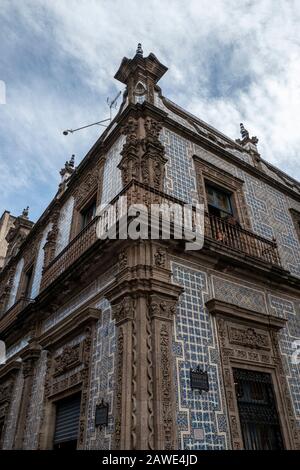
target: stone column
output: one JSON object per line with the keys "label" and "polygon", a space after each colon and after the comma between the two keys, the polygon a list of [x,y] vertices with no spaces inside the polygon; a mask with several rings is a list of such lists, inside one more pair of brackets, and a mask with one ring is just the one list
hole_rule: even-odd
{"label": "stone column", "polygon": [[139,241],[120,254],[120,270],[115,284],[107,295],[112,304],[113,312],[117,328],[116,369],[116,379],[114,406],[115,424],[114,449],[176,449],[176,427],[175,406],[176,400],[172,361],[172,323],[176,303],[182,288],[171,283],[170,272],[166,265],[165,254],[150,242]]}
{"label": "stone column", "polygon": [[165,297],[160,297],[155,294],[150,296],[150,309],[152,336],[153,352],[152,350],[153,362],[154,404],[155,448],[169,450],[176,449],[176,406],[175,383],[173,367],[172,340],[173,317],[176,311],[176,300]]}
{"label": "stone column", "polygon": [[23,449],[23,441],[26,424],[28,410],[32,394],[33,379],[34,375],[34,370],[36,362],[40,355],[41,349],[37,344],[33,342],[29,346],[22,354],[23,366],[23,371],[24,381],[20,406],[18,418],[17,430],[15,438],[14,449]]}

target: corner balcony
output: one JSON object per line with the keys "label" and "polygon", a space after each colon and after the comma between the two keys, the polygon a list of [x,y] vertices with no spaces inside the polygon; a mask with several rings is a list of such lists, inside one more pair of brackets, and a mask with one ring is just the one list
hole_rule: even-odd
{"label": "corner balcony", "polygon": [[[145,184],[133,180],[110,202],[110,207],[115,209],[112,211],[106,211],[100,216],[94,218],[45,269],[42,280],[42,289],[45,289],[96,243],[100,241],[97,235],[97,227],[104,227],[106,230],[117,222],[124,213],[120,214],[120,200],[121,196],[127,196],[127,204],[144,204],[149,207],[152,204],[166,204],[170,207],[175,204],[179,204],[183,208],[184,202],[152,188]],[[205,213],[204,229],[205,239],[206,242],[211,241],[219,250],[225,249],[237,257],[256,259],[269,265],[280,267],[281,265],[276,242],[264,238],[248,230],[245,230],[236,223],[232,223],[209,214]],[[197,212],[193,211],[193,227],[195,227],[196,213]]]}

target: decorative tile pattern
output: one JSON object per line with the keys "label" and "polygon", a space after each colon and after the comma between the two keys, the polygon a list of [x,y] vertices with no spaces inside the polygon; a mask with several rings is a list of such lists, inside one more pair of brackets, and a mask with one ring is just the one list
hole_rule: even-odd
{"label": "decorative tile pattern", "polygon": [[300,381],[300,364],[297,365],[292,363],[292,355],[295,350],[292,345],[293,341],[300,339],[300,306],[298,301],[298,308],[296,303],[270,294],[269,298],[270,306],[273,312],[275,312],[278,317],[287,319],[286,327],[281,330],[279,334],[280,342],[280,348],[287,379],[298,424],[299,429],[300,431],[300,389],[299,385]]}
{"label": "decorative tile pattern", "polygon": [[[207,274],[176,263],[172,263],[173,276],[175,281],[184,287],[184,292],[180,298],[175,319],[175,335],[173,348],[176,361],[177,420],[179,433],[179,449],[228,449],[228,428],[223,396],[220,388],[221,375],[219,357],[213,320],[205,307],[208,291]],[[190,385],[190,368],[198,367],[208,371],[210,391],[201,394],[196,391],[192,391]],[[203,435],[203,439],[198,440],[197,436]]]}
{"label": "decorative tile pattern", "polygon": [[65,203],[61,209],[58,224],[58,228],[59,230],[57,238],[55,255],[57,256],[67,245],[69,241],[73,212],[74,202],[74,198],[70,197]]}
{"label": "decorative tile pattern", "polygon": [[161,134],[161,140],[165,146],[166,156],[168,159],[166,166],[165,191],[167,193],[189,203],[197,203],[198,199],[196,183],[196,178],[194,164],[192,157],[192,145],[187,140],[164,128]]}
{"label": "decorative tile pattern", "polygon": [[263,313],[267,313],[266,300],[265,295],[262,291],[253,289],[237,283],[236,282],[232,282],[226,279],[213,276],[212,277],[213,297],[219,300],[230,303],[251,310]]}
{"label": "decorative tile pattern", "polygon": [[252,228],[254,232],[266,238],[275,237],[278,244],[280,258],[284,268],[289,270],[294,275],[300,277],[300,244],[289,210],[292,207],[298,206],[299,211],[299,204],[292,202],[289,198],[272,187],[244,173],[243,178],[245,182],[245,194],[246,200],[250,209],[250,215],[252,224]]}
{"label": "decorative tile pattern", "polygon": [[236,176],[237,171],[236,167],[232,164],[228,162],[206,150],[195,144],[194,147],[194,154],[198,156],[204,160],[212,164],[221,169],[226,171],[231,174],[231,175]]}
{"label": "decorative tile pattern", "polygon": [[196,177],[193,159],[194,154],[237,177],[244,181],[244,192],[251,220],[252,230],[259,235],[269,239],[275,238],[278,244],[280,257],[284,268],[289,270],[292,274],[300,277],[300,244],[289,210],[292,207],[300,211],[300,205],[264,182],[253,177],[227,162],[176,134],[164,128],[161,138],[166,150],[166,155],[168,159],[166,166],[165,191],[170,194],[188,203],[197,202],[198,198],[196,190]]}
{"label": "decorative tile pattern", "polygon": [[121,190],[122,188],[121,171],[117,167],[121,159],[121,152],[125,141],[125,137],[123,136],[116,141],[109,151],[107,155],[104,167],[103,176],[103,183],[101,204],[104,205],[108,204]]}
{"label": "decorative tile pattern", "polygon": [[[107,450],[111,449],[111,441],[114,428],[113,413],[114,366],[115,342],[115,321],[112,320],[110,303],[105,299],[103,299],[95,305],[102,310],[102,314],[97,326],[96,336],[94,340],[91,370],[90,397],[89,397],[87,429],[86,440],[86,448],[89,449]],[[95,413],[96,405],[100,403],[103,399],[109,406],[108,426],[101,429],[95,426]]]}

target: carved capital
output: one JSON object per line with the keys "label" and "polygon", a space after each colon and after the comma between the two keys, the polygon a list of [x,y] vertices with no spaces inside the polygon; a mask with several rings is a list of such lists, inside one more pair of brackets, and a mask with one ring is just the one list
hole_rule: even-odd
{"label": "carved capital", "polygon": [[128,296],[125,296],[119,303],[112,306],[113,317],[114,317],[117,325],[118,325],[123,322],[134,319],[135,301],[132,297]]}
{"label": "carved capital", "polygon": [[152,296],[150,302],[150,315],[151,319],[155,318],[159,318],[165,320],[171,321],[173,317],[173,316],[176,312],[176,308],[177,300],[169,300],[161,299],[155,296]]}

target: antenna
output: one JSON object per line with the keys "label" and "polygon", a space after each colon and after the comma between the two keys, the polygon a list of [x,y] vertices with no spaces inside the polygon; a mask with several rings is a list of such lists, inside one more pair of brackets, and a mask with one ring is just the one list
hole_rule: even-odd
{"label": "antenna", "polygon": [[68,135],[69,133],[73,133],[80,130],[96,125],[100,125],[101,126],[106,127],[108,126],[102,123],[104,123],[108,121],[111,121],[111,118],[109,118],[97,122],[74,129],[67,129],[63,131],[63,135]]}
{"label": "antenna", "polygon": [[112,108],[116,109],[117,107],[117,101],[122,92],[120,91],[119,91],[115,98],[112,100],[110,100],[109,96],[107,99],[107,103],[109,107],[110,111],[110,121],[112,118]]}

